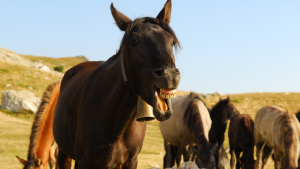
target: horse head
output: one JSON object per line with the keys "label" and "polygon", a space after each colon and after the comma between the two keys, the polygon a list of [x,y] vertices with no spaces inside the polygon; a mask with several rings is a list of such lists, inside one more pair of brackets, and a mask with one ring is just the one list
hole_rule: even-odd
{"label": "horse head", "polygon": [[223,107],[223,110],[226,114],[227,119],[229,120],[236,115],[240,114],[239,112],[232,103],[230,98],[228,95],[227,99],[222,100],[221,97],[219,102],[222,103]]}
{"label": "horse head", "polygon": [[[216,164],[214,155],[217,149],[218,145],[217,141],[213,146],[210,142],[207,146],[197,146],[197,148],[190,146],[190,147],[195,154],[197,155],[196,159],[196,163],[199,168],[215,169],[216,168]],[[208,153],[204,153],[203,149],[209,149]]]}
{"label": "horse head", "polygon": [[132,20],[114,8],[113,3],[111,6],[111,13],[119,29],[125,32],[119,51],[121,62],[122,72],[125,83],[129,86],[134,93],[142,97],[143,100],[153,107],[153,112],[156,119],[160,121],[163,121],[169,118],[173,112],[171,105],[171,99],[175,97],[176,92],[180,79],[180,73],[175,64],[175,58],[173,52],[173,47],[175,48],[179,46],[179,42],[175,34],[169,25],[171,12],[171,0],[168,0],[165,5],[156,18],[145,17]]}
{"label": "horse head", "polygon": [[17,156],[16,157],[19,161],[21,163],[24,165],[23,169],[42,169],[44,168],[43,165],[41,158],[31,159],[27,161],[26,160],[21,158]]}

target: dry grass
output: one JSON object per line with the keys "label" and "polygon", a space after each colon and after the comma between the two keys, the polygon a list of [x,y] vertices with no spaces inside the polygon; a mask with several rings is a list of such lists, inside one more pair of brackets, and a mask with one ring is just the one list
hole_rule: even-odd
{"label": "dry grass", "polygon": [[[14,156],[18,155],[25,159],[28,148],[30,129],[32,122],[32,116],[24,116],[18,115],[0,112],[0,168],[5,169],[22,168],[22,167]],[[41,96],[48,85],[53,82],[60,80],[62,76],[49,74],[32,68],[29,68],[13,64],[0,60],[0,74],[1,78],[0,85],[0,95],[5,90],[13,89],[16,90],[29,90],[37,96]],[[276,105],[288,110],[293,113],[300,109],[300,93],[248,93],[244,94],[235,94],[229,95],[236,108],[242,113],[249,114],[253,119],[257,111],[262,107],[268,105]],[[159,165],[161,169],[163,165],[164,148],[163,145],[163,140],[158,126],[159,122],[155,120],[147,123],[147,129],[143,147],[138,157],[139,162],[138,165],[138,169],[151,168],[151,165]],[[39,62],[42,60],[42,63],[52,69],[64,63],[65,71],[82,61],[77,58],[56,58],[38,57],[28,55],[24,57],[32,61]],[[211,96],[204,100],[209,107],[211,107],[219,101],[219,96]],[[229,145],[228,143],[227,130],[225,136],[225,148]],[[177,95],[185,95],[189,92],[181,91],[177,91]],[[273,164],[269,162],[268,168],[273,168]],[[11,87],[5,87],[6,84],[11,84]],[[226,98],[228,95],[223,95],[222,98]],[[28,89],[30,85],[33,89],[32,90]]]}
{"label": "dry grass", "polygon": [[[0,159],[0,163],[3,169],[21,168],[21,165],[17,164],[20,163],[15,159],[15,155],[19,155],[22,157],[26,157],[27,148],[30,129],[31,124],[29,120],[23,119],[18,118],[20,117],[14,117],[6,114],[0,113]],[[288,110],[293,113],[300,109],[300,93],[291,93],[287,94],[283,93],[250,93],[246,94],[239,94],[229,95],[237,109],[242,113],[246,113],[251,115],[254,118],[256,111],[262,107],[266,105],[277,105],[283,108]],[[140,169],[151,168],[151,164],[155,164],[160,166],[162,169],[163,163],[164,149],[163,144],[163,140],[158,126],[159,122],[155,120],[147,123],[147,129],[143,147],[138,157],[139,162],[137,167]],[[218,102],[219,98],[218,96],[212,96],[204,101],[211,107]],[[225,147],[229,146],[228,145],[227,130],[225,136]],[[269,161],[268,169],[273,168],[273,163]],[[220,97],[225,98],[228,96],[226,95]]]}
{"label": "dry grass", "polygon": [[[229,95],[234,105],[240,112],[244,114],[248,114],[254,119],[256,112],[262,107],[268,105],[276,105],[288,110],[292,113],[294,113],[298,110],[300,110],[300,93],[247,93],[243,94],[235,94]],[[142,150],[138,157],[139,161],[138,169],[142,169],[147,168],[151,168],[150,164],[158,164],[162,169],[163,163],[163,157],[165,153],[163,145],[163,141],[158,124],[160,123],[156,120],[147,123],[147,129],[146,136]],[[211,96],[203,101],[206,101],[207,106],[211,108],[213,106],[219,101],[219,96]],[[224,143],[225,147],[229,147],[228,136],[228,130],[226,130]],[[268,164],[267,169],[272,169],[275,167],[271,159]],[[179,95],[185,95],[189,92],[180,91],[176,93]],[[220,97],[223,99],[227,98],[228,95],[224,95]]]}
{"label": "dry grass", "polygon": [[43,57],[39,56],[25,55],[20,55],[23,57],[33,62],[40,62],[47,66],[51,69],[54,70],[54,67],[61,66],[61,65],[64,66],[64,72],[65,72],[72,67],[82,62],[83,61],[76,57],[67,57],[59,58]]}

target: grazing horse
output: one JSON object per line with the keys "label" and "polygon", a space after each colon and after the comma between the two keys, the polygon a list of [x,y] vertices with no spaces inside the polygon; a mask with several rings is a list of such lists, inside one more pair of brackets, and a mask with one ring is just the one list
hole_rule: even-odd
{"label": "grazing horse", "polygon": [[[182,153],[184,157],[184,162],[190,161],[192,152],[189,150],[189,144],[190,145],[194,145],[190,147],[197,155],[196,164],[201,168],[206,168],[210,169],[215,168],[215,164],[214,153],[217,147],[217,143],[214,145],[211,144],[208,139],[208,133],[210,129],[211,125],[211,120],[207,109],[204,103],[198,95],[192,92],[189,96],[179,97],[172,99],[172,106],[174,110],[174,114],[169,120],[159,123],[160,129],[165,142],[166,158],[165,164],[164,168],[173,167],[171,166],[172,160],[171,149],[171,145],[178,147],[177,158],[181,158],[180,157]],[[196,144],[197,148],[192,147]],[[176,161],[180,161],[179,159]]]}
{"label": "grazing horse", "polygon": [[[76,161],[75,167],[79,169],[110,168],[124,168],[133,169],[137,167],[137,156],[141,149],[145,134],[146,122],[140,122],[136,121],[137,107],[138,97],[141,97],[145,102],[153,107],[153,112],[156,119],[160,121],[168,120],[173,113],[171,99],[176,93],[180,78],[180,74],[175,65],[175,60],[173,52],[173,47],[180,44],[175,34],[169,26],[171,10],[171,1],[168,0],[163,8],[156,18],[145,17],[136,19],[132,21],[126,16],[115,9],[112,3],[111,8],[112,15],[118,27],[125,33],[121,43],[119,51],[105,62],[100,64],[95,62],[86,67],[80,68],[76,66],[67,71],[61,83],[60,94],[56,107],[53,124],[53,132],[55,140],[59,148],[57,161],[60,169],[67,168],[68,163],[67,159],[70,157]],[[82,64],[88,64],[88,62]]]}
{"label": "grazing horse", "polygon": [[234,115],[240,114],[238,111],[231,102],[231,101],[228,95],[228,98],[223,100],[220,98],[219,102],[212,108],[210,112],[210,116],[212,121],[212,125],[210,130],[209,133],[209,139],[211,143],[213,143],[218,142],[218,146],[217,150],[215,154],[215,158],[217,165],[217,169],[226,169],[229,163],[229,159],[227,154],[224,149],[223,143],[225,138],[224,136],[226,129],[227,125],[227,121],[231,119]]}
{"label": "grazing horse", "polygon": [[58,97],[50,97],[53,96],[58,96],[60,92],[59,88],[60,86],[60,82],[56,82],[48,86],[46,90],[43,95],[41,102],[35,115],[34,121],[32,127],[30,136],[30,140],[27,158],[27,160],[25,160],[17,156],[16,156],[19,161],[24,165],[24,169],[37,169],[41,168],[46,169],[47,167],[47,163],[50,156],[49,164],[51,169],[55,169],[55,159],[54,155],[55,149],[54,139],[52,129],[52,125],[55,107],[56,103],[57,103]]}
{"label": "grazing horse", "polygon": [[[234,164],[236,163],[236,169],[240,169],[242,164],[242,169],[254,169],[255,161],[253,156],[255,143],[254,140],[254,122],[252,118],[249,115],[245,114],[239,114],[230,119],[229,131],[228,133],[230,149],[231,157],[230,163],[231,169],[234,169]],[[240,157],[240,153],[243,152],[243,154],[241,158]],[[236,162],[236,158],[238,159],[238,162]]]}
{"label": "grazing horse", "polygon": [[288,112],[276,106],[265,106],[260,109],[257,113],[255,118],[254,129],[254,133],[256,149],[256,153],[257,159],[255,165],[256,169],[266,168],[266,165],[269,157],[274,151],[269,151],[268,155],[264,155],[264,159],[262,159],[262,154],[264,146],[268,146],[272,150],[274,150],[275,168],[294,169],[298,168],[298,163],[300,147],[300,125],[295,115]]}

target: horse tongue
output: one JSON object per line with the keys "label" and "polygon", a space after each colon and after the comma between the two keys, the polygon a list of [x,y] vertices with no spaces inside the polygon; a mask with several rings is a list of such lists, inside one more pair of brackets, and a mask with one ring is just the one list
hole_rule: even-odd
{"label": "horse tongue", "polygon": [[164,99],[159,95],[158,97],[159,99],[158,100],[159,104],[158,102],[158,108],[162,111],[167,111],[168,109],[168,107]]}

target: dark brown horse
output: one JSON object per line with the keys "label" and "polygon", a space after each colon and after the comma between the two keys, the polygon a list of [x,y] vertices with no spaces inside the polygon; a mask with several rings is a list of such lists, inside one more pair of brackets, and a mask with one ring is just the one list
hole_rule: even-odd
{"label": "dark brown horse", "polygon": [[35,118],[32,127],[30,137],[30,141],[28,150],[27,161],[17,156],[17,159],[24,165],[24,169],[47,169],[47,163],[50,156],[49,164],[51,169],[55,169],[55,159],[54,154],[55,150],[54,139],[52,129],[52,125],[55,107],[58,99],[59,93],[60,82],[56,82],[48,86],[46,90],[43,95],[42,100],[35,115]]}
{"label": "dark brown horse", "polygon": [[226,169],[229,163],[227,153],[224,153],[224,148],[223,144],[225,137],[224,135],[227,127],[227,121],[229,120],[236,115],[240,114],[238,111],[231,102],[231,101],[228,95],[228,98],[223,100],[220,98],[219,102],[212,108],[210,112],[210,116],[212,121],[212,125],[210,130],[209,133],[209,141],[212,143],[218,142],[218,148],[215,154],[216,163],[218,169]]}
{"label": "dark brown horse", "polygon": [[[244,169],[254,169],[255,161],[253,155],[255,142],[254,141],[254,122],[252,118],[249,115],[245,114],[240,114],[233,117],[230,122],[228,135],[229,139],[231,158],[230,163],[231,169],[235,168],[234,167],[235,162],[236,164],[236,169],[240,169],[241,167]],[[242,151],[243,153],[242,157],[239,156]],[[238,160],[238,162],[236,162],[236,157]]]}
{"label": "dark brown horse", "polygon": [[141,149],[145,133],[146,122],[139,122],[135,120],[137,107],[138,95],[152,107],[154,115],[157,120],[163,121],[171,117],[172,112],[171,102],[169,98],[174,97],[175,91],[179,83],[180,76],[179,71],[175,66],[175,59],[173,53],[173,47],[179,44],[175,34],[169,26],[171,10],[171,1],[168,0],[163,8],[156,18],[152,18],[148,17],[136,19],[132,21],[123,14],[118,11],[111,4],[111,12],[119,28],[125,32],[119,51],[105,62],[101,64],[96,62],[90,63],[88,62],[80,65],[89,64],[89,66],[81,68],[75,66],[67,72],[62,81],[59,99],[56,107],[53,125],[53,133],[59,148],[58,159],[58,165],[60,169],[65,168],[67,157],[73,158],[77,162],[76,167],[80,169],[97,168],[137,168],[137,156]]}

